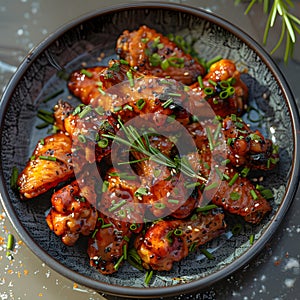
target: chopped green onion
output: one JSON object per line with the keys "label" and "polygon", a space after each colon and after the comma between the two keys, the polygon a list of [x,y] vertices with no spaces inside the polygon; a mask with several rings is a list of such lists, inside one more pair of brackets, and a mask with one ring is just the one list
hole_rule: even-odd
{"label": "chopped green onion", "polygon": [[150,270],[146,272],[144,283],[147,285],[149,285],[150,282],[152,278],[153,274],[153,270]]}
{"label": "chopped green onion", "polygon": [[46,112],[48,113],[43,112],[40,110],[37,115],[38,117],[39,118],[49,124],[53,124],[54,123],[54,119],[52,115],[52,113]]}
{"label": "chopped green onion", "polygon": [[195,251],[197,247],[197,243],[195,242],[194,242],[190,245],[189,250],[189,252],[194,252]]}
{"label": "chopped green onion", "polygon": [[39,155],[39,159],[51,161],[56,161],[56,157],[50,156],[45,156],[41,155],[40,157]]}
{"label": "chopped green onion", "polygon": [[112,206],[107,210],[110,212],[112,212],[118,209],[119,208],[120,208],[128,202],[124,199],[123,200]]}
{"label": "chopped green onion", "polygon": [[196,208],[196,212],[205,212],[216,208],[219,207],[213,204],[209,204],[211,205],[208,205],[201,207]]}
{"label": "chopped green onion", "polygon": [[205,186],[204,190],[206,191],[211,190],[218,187],[218,182],[215,182],[207,186]]}
{"label": "chopped green onion", "polygon": [[126,104],[125,106],[124,104],[123,110],[127,110],[125,109],[132,111],[133,111],[133,107],[128,104]]}
{"label": "chopped green onion", "polygon": [[106,179],[104,182],[103,180],[102,191],[102,192],[106,192],[107,191],[109,186],[109,183]]}
{"label": "chopped green onion", "polygon": [[137,196],[147,195],[148,193],[148,188],[144,187],[140,187],[135,191],[134,195]]}
{"label": "chopped green onion", "polygon": [[129,65],[129,62],[123,59],[121,59],[119,60],[121,64],[125,65]]}
{"label": "chopped green onion", "polygon": [[113,108],[113,110],[114,112],[118,112],[122,110],[122,106],[117,106]]}
{"label": "chopped green onion", "polygon": [[47,127],[48,125],[49,127],[49,123],[47,122],[45,122],[36,126],[37,129],[42,129]]}
{"label": "chopped green onion", "polygon": [[222,58],[223,57],[219,55],[215,57],[208,61],[206,64],[207,69],[208,69],[215,63],[221,60]]}
{"label": "chopped green onion", "polygon": [[86,143],[86,138],[83,134],[79,134],[78,137],[78,141],[82,143]]}
{"label": "chopped green onion", "polygon": [[250,190],[250,193],[253,199],[256,200],[258,199],[258,197],[255,191],[254,190]]}
{"label": "chopped green onion", "polygon": [[10,185],[12,189],[17,189],[18,172],[18,171],[17,167],[13,166],[10,179]]}
{"label": "chopped green onion", "polygon": [[93,109],[89,106],[85,106],[83,110],[79,113],[78,114],[79,118],[83,118]]}
{"label": "chopped green onion", "polygon": [[270,200],[268,199],[273,199],[274,197],[274,196],[271,190],[269,189],[264,189],[260,191],[261,194],[265,199]]}
{"label": "chopped green onion", "polygon": [[214,94],[214,89],[210,87],[205,87],[204,89],[204,93],[208,96],[210,96]]}
{"label": "chopped green onion", "polygon": [[80,113],[81,112],[81,108],[85,106],[84,104],[80,104],[73,110],[72,115],[76,115]]}
{"label": "chopped green onion", "polygon": [[107,228],[113,226],[111,223],[105,223],[107,224],[102,224],[101,229]]}
{"label": "chopped green onion", "polygon": [[168,199],[168,201],[167,199],[168,203],[177,204],[179,203],[179,200],[175,199]]}
{"label": "chopped green onion", "polygon": [[149,58],[150,65],[154,67],[159,66],[161,64],[162,60],[159,54],[157,53],[153,53]]}
{"label": "chopped green onion", "polygon": [[229,81],[225,80],[223,80],[218,83],[221,88],[225,90],[226,90],[230,85]]}
{"label": "chopped green onion", "polygon": [[131,248],[128,252],[128,256],[127,260],[132,266],[141,271],[143,271],[144,270],[142,264],[141,258],[140,257],[137,253],[136,249],[135,248]]}
{"label": "chopped green onion", "polygon": [[93,77],[93,73],[88,71],[89,70],[83,69],[82,68],[80,72],[82,72],[80,73],[88,77],[89,78]]}
{"label": "chopped green onion", "polygon": [[230,199],[234,201],[236,201],[240,199],[241,195],[237,192],[231,192],[230,195]]}
{"label": "chopped green onion", "polygon": [[42,102],[45,103],[51,100],[57,96],[63,93],[65,91],[62,89],[58,91],[57,91],[50,95],[45,98]]}
{"label": "chopped green onion", "polygon": [[222,161],[221,164],[222,165],[224,166],[228,164],[229,162],[230,164],[230,159],[226,159]]}
{"label": "chopped green onion", "polygon": [[231,86],[226,89],[226,90],[229,96],[232,96],[235,92],[235,88]]}
{"label": "chopped green onion", "polygon": [[262,140],[260,135],[254,133],[250,133],[252,134],[249,134],[249,136],[251,139],[251,140],[259,142]]}
{"label": "chopped green onion", "polygon": [[200,182],[194,182],[192,183],[185,183],[184,185],[187,189],[192,188],[196,188],[194,187],[200,186]]}
{"label": "chopped green onion", "polygon": [[107,147],[109,142],[107,138],[105,138],[101,139],[101,140],[97,142],[97,145],[101,148],[106,148]]}
{"label": "chopped green onion", "polygon": [[128,258],[127,253],[127,244],[124,244],[123,246],[123,250],[124,260],[127,260],[127,256]]}
{"label": "chopped green onion", "polygon": [[204,87],[202,75],[201,77],[200,74],[197,78],[198,82],[200,88],[203,89]]}
{"label": "chopped green onion", "polygon": [[216,86],[217,84],[214,80],[210,79],[208,79],[208,81],[211,85]]}
{"label": "chopped green onion", "polygon": [[243,177],[247,177],[248,174],[250,170],[250,168],[246,167],[244,167],[241,172],[241,176]]}
{"label": "chopped green onion", "polygon": [[130,230],[134,231],[139,227],[134,223],[132,223],[129,228],[130,228]]}
{"label": "chopped green onion", "polygon": [[100,229],[96,228],[93,233],[91,237],[93,239],[94,239],[96,235],[99,230]]}
{"label": "chopped green onion", "polygon": [[138,109],[141,110],[142,110],[144,106],[146,103],[144,99],[139,99],[136,104],[137,104]]}
{"label": "chopped green onion", "polygon": [[164,70],[166,70],[170,65],[167,59],[164,59],[161,63],[161,68]]}
{"label": "chopped green onion", "polygon": [[242,224],[240,223],[236,223],[238,224],[235,224],[231,231],[233,235],[238,235],[241,231],[243,228]]}
{"label": "chopped green onion", "polygon": [[120,265],[124,259],[124,255],[122,255],[118,260],[116,264],[114,265],[114,269],[117,270],[119,269]]}
{"label": "chopped green onion", "polygon": [[167,108],[169,105],[173,103],[173,99],[171,98],[170,97],[167,101],[162,104],[162,105],[163,108]]}
{"label": "chopped green onion", "polygon": [[223,90],[225,91],[220,92],[219,96],[221,99],[225,99],[229,97],[229,95],[227,91],[228,90]]}
{"label": "chopped green onion", "polygon": [[177,228],[176,228],[173,233],[174,233],[175,236],[179,236],[183,235],[183,231],[181,229]]}
{"label": "chopped green onion", "polygon": [[169,243],[173,243],[172,234],[173,236],[173,230],[172,230],[168,232],[166,236],[166,240],[167,239]]}
{"label": "chopped green onion", "polygon": [[237,174],[236,172],[233,177],[231,179],[228,184],[230,187],[233,186],[233,185],[237,180],[239,176],[238,172]]}
{"label": "chopped green onion", "polygon": [[209,260],[213,260],[214,258],[214,256],[206,249],[201,249],[202,254],[204,254]]}
{"label": "chopped green onion", "polygon": [[249,240],[250,245],[253,245],[255,237],[254,234],[251,234]]}
{"label": "chopped green onion", "polygon": [[129,237],[125,235],[123,238],[127,243],[128,241],[129,243],[130,239]]}
{"label": "chopped green onion", "polygon": [[14,245],[14,236],[12,234],[8,234],[7,249],[8,250],[12,250]]}
{"label": "chopped green onion", "polygon": [[10,258],[8,259],[13,259],[13,257],[11,251],[13,250],[14,244],[14,236],[12,234],[8,234],[7,246],[6,257]]}
{"label": "chopped green onion", "polygon": [[103,115],[104,113],[104,108],[100,106],[99,106],[94,109],[97,114],[99,115]]}
{"label": "chopped green onion", "polygon": [[164,203],[155,203],[154,207],[155,205],[155,208],[160,209],[164,209],[166,207]]}
{"label": "chopped green onion", "polygon": [[206,127],[206,132],[209,144],[210,150],[213,150],[214,148],[213,138],[212,135],[210,127]]}
{"label": "chopped green onion", "polygon": [[149,40],[149,38],[141,38],[141,42],[146,44]]}

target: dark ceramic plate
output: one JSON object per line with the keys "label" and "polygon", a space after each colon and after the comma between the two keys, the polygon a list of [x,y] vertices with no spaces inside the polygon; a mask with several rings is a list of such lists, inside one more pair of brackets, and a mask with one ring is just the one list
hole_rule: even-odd
{"label": "dark ceramic plate", "polygon": [[[21,65],[6,90],[1,103],[0,118],[1,122],[0,143],[1,167],[1,200],[11,221],[24,241],[35,254],[52,268],[76,282],[102,292],[124,296],[152,298],[192,291],[203,288],[239,269],[258,253],[273,234],[283,218],[293,198],[298,180],[299,164],[299,123],[294,99],[286,82],[279,70],[266,53],[249,37],[231,24],[202,10],[176,5],[153,3],[121,6],[94,12],[80,18],[61,28],[50,36],[30,53]],[[245,226],[239,235],[233,235],[230,231],[206,245],[214,254],[215,260],[209,260],[197,250],[175,266],[172,271],[159,274],[153,278],[149,287],[144,286],[144,273],[137,271],[128,265],[112,276],[104,276],[90,267],[86,251],[86,239],[82,239],[73,247],[66,247],[48,228],[45,221],[45,213],[50,206],[49,195],[31,201],[21,202],[17,194],[11,190],[9,183],[13,165],[21,171],[39,138],[47,136],[47,129],[38,131],[35,127],[39,122],[36,116],[39,108],[50,108],[60,98],[67,99],[68,93],[65,82],[59,75],[61,70],[68,72],[81,67],[82,61],[91,66],[97,64],[106,64],[108,59],[115,55],[115,41],[124,29],[135,29],[143,24],[155,28],[158,32],[179,34],[190,41],[195,41],[194,48],[207,60],[219,55],[234,60],[240,70],[249,70],[243,77],[249,88],[250,94],[250,103],[263,118],[263,122],[255,122],[251,125],[259,129],[279,146],[281,162],[276,169],[268,174],[264,184],[274,192],[275,199],[271,201],[273,210],[269,216],[258,226]],[[45,104],[42,100],[62,88],[64,92]],[[252,246],[248,238],[254,233],[255,241]],[[249,122],[258,116],[244,116]],[[103,52],[106,57],[100,62],[98,58]]]}

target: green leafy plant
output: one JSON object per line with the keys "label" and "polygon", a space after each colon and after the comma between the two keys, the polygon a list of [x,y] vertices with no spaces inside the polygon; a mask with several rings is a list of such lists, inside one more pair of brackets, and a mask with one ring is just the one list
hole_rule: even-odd
{"label": "green leafy plant", "polygon": [[[263,5],[263,9],[264,13],[268,15],[266,23],[264,32],[263,43],[266,45],[269,34],[270,29],[273,27],[277,18],[280,18],[281,24],[281,32],[279,38],[275,47],[271,51],[271,55],[275,52],[285,40],[284,62],[287,63],[288,61],[293,55],[294,46],[296,42],[297,35],[300,35],[300,19],[290,12],[293,9],[294,5],[293,1],[289,0],[276,0],[272,1],[266,0],[251,0],[245,11],[245,15],[249,13],[254,5],[258,3]],[[246,1],[240,0],[234,0],[236,5]]]}

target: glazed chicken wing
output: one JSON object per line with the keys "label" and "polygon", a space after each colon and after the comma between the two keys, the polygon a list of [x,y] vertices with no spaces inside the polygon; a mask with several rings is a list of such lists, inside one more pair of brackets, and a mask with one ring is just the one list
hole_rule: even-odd
{"label": "glazed chicken wing", "polygon": [[225,118],[222,123],[223,133],[228,145],[228,157],[231,163],[234,167],[246,166],[253,169],[269,170],[275,167],[279,160],[279,155],[277,149],[273,144],[271,140],[264,137],[260,131],[256,130],[253,131],[241,118],[232,115]]}
{"label": "glazed chicken wing", "polygon": [[137,30],[133,31],[125,30],[121,36],[117,39],[116,51],[122,59],[128,61],[131,67],[146,75],[151,75],[159,77],[170,77],[184,84],[189,85],[196,81],[199,75],[204,75],[206,69],[190,55],[186,53],[167,37],[146,26],[142,26]]}
{"label": "glazed chicken wing", "polygon": [[72,162],[72,156],[71,152],[72,142],[71,138],[67,135],[63,133],[57,133],[40,140],[37,145],[30,159],[23,170],[19,175],[17,184],[18,184],[20,194],[22,199],[33,198],[43,193],[74,176]]}
{"label": "glazed chicken wing", "polygon": [[[85,173],[83,177],[79,178],[66,186],[55,192],[52,196],[51,200],[52,206],[46,218],[47,223],[49,227],[57,236],[61,236],[62,242],[66,245],[71,246],[75,244],[81,234],[87,236],[93,232],[97,222],[98,214],[95,207],[96,201],[96,197],[95,188],[92,183],[94,181],[90,173]],[[89,176],[88,184],[85,181],[85,176]]]}
{"label": "glazed chicken wing", "polygon": [[223,233],[226,227],[224,220],[224,214],[218,209],[204,213],[200,212],[194,215],[190,219],[180,220],[161,220],[153,223],[143,236],[138,238],[135,243],[136,243],[137,252],[143,261],[143,266],[147,269],[152,268],[153,270],[164,271],[170,271],[174,262],[177,262],[188,256],[189,252],[198,247],[204,244]]}
{"label": "glazed chicken wing", "polygon": [[124,262],[126,258],[125,249],[128,245],[128,242],[133,232],[130,228],[132,228],[131,224],[127,222],[123,222],[118,219],[110,218],[100,213],[95,230],[93,234],[89,239],[87,252],[89,256],[90,260],[90,265],[96,268],[100,273],[105,274],[110,274],[115,273]]}
{"label": "glazed chicken wing", "polygon": [[[209,72],[200,80],[195,83],[191,86],[192,91],[197,95],[198,99],[205,99],[215,113],[217,115],[223,117],[233,114],[240,116],[245,110],[248,100],[248,88],[240,77],[240,73],[237,69],[233,61],[226,59],[222,59],[211,66]],[[197,100],[194,105],[201,114],[205,114],[207,107],[205,103]]]}

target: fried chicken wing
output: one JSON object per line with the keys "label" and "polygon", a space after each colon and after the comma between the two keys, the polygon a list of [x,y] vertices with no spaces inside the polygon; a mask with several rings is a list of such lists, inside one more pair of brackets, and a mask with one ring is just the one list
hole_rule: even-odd
{"label": "fried chicken wing", "polygon": [[159,77],[170,77],[184,84],[189,85],[196,81],[199,75],[204,75],[206,69],[190,55],[186,53],[167,37],[146,26],[142,26],[134,31],[125,30],[121,36],[117,39],[116,51],[122,59],[128,61],[131,67],[146,75],[151,75]]}
{"label": "fried chicken wing", "polygon": [[[81,234],[87,236],[93,232],[96,225],[98,214],[95,207],[96,201],[96,197],[95,188],[92,183],[96,184],[90,173],[85,173],[83,177],[77,179],[71,183],[57,191],[53,194],[51,200],[52,206],[46,218],[46,221],[49,227],[57,236],[61,236],[62,242],[66,245],[71,246],[75,244]],[[88,184],[85,180],[86,176],[89,176]]]}
{"label": "fried chicken wing", "polygon": [[256,130],[252,131],[241,118],[234,116],[227,116],[223,121],[222,127],[223,129],[223,133],[227,141],[228,146],[228,157],[232,165],[236,167],[245,166],[254,169],[259,169],[266,170],[274,168],[279,160],[277,148],[273,145],[272,141],[264,137],[260,131]]}
{"label": "fried chicken wing", "polygon": [[172,269],[173,263],[181,260],[187,256],[191,250],[196,248],[204,244],[223,233],[226,227],[224,219],[224,214],[218,209],[203,213],[198,213],[189,219],[181,220],[161,220],[153,223],[143,236],[138,238],[135,243],[136,244],[137,252],[143,261],[143,264],[146,269],[152,268],[153,270],[164,271],[168,271]]}
{"label": "fried chicken wing", "polygon": [[72,145],[72,141],[70,137],[63,133],[57,133],[40,140],[37,145],[30,159],[27,163],[23,171],[19,175],[17,185],[18,185],[20,194],[22,199],[34,198],[43,193],[74,176],[72,162],[72,154],[71,149]]}
{"label": "fried chicken wing", "polygon": [[200,100],[204,98],[216,115],[223,117],[233,114],[240,116],[245,110],[248,100],[248,88],[244,82],[240,79],[240,73],[237,69],[233,61],[227,59],[223,59],[211,65],[209,72],[202,78],[202,82],[198,81],[191,86],[192,91],[198,96],[199,101],[195,101],[193,104],[197,107],[201,114],[206,114],[207,108],[206,103]]}
{"label": "fried chicken wing", "polygon": [[119,268],[120,264],[124,263],[125,259],[124,254],[125,256],[124,249],[128,247],[128,242],[133,232],[130,228],[131,224],[127,222],[123,222],[118,219],[110,218],[100,213],[99,214],[99,218],[95,230],[93,234],[89,239],[87,252],[90,258],[90,265],[96,268],[100,273],[105,274],[111,274],[116,272]]}
{"label": "fried chicken wing", "polygon": [[[223,174],[223,180],[220,181],[216,176],[211,178],[203,192],[203,196],[209,200],[214,204],[222,208],[232,214],[241,216],[248,222],[254,224],[259,224],[266,214],[270,212],[272,208],[268,200],[262,196],[259,190],[257,190],[250,180],[232,168],[228,167]],[[215,180],[218,180],[218,184],[214,186]]]}

